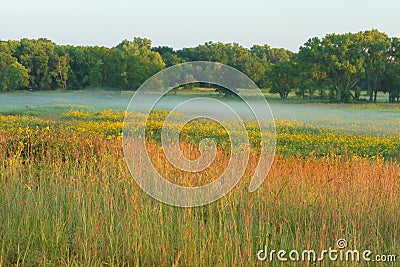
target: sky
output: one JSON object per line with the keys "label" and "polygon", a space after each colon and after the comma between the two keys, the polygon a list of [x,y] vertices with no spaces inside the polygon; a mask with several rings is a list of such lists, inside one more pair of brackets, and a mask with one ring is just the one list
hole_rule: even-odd
{"label": "sky", "polygon": [[295,51],[310,38],[315,36],[322,37],[326,34],[334,32],[339,33],[356,32],[373,28],[385,32],[390,36],[400,36],[400,0],[336,0],[332,1],[316,0],[246,0],[204,0],[200,1],[182,0],[59,0],[2,0],[0,7],[0,40],[46,37],[58,44],[115,46],[124,39],[132,39],[136,36],[152,39],[152,46],[166,45],[178,49],[196,46],[208,41],[228,43],[233,42],[249,47],[255,44],[268,44],[273,47],[281,47]]}

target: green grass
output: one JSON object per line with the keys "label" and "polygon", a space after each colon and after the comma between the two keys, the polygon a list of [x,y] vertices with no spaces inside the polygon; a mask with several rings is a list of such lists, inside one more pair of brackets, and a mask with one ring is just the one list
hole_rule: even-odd
{"label": "green grass", "polygon": [[[272,263],[258,261],[255,253],[267,245],[270,250],[314,249],[318,252],[329,247],[336,248],[336,240],[346,238],[350,249],[371,250],[374,254],[397,254],[400,250],[400,194],[400,166],[398,160],[391,158],[384,160],[349,156],[351,149],[374,147],[367,142],[357,142],[365,133],[350,135],[347,141],[354,144],[342,155],[328,154],[323,156],[308,153],[309,146],[318,147],[323,136],[328,136],[334,141],[340,141],[346,134],[335,135],[340,128],[329,129],[294,121],[283,122],[277,127],[288,135],[281,140],[288,142],[291,136],[298,137],[294,152],[306,152],[301,158],[294,153],[279,153],[265,182],[255,193],[248,193],[248,186],[257,158],[255,154],[251,156],[245,176],[234,190],[221,199],[207,206],[196,208],[179,208],[160,203],[143,192],[134,181],[126,167],[118,134],[109,140],[103,133],[106,124],[114,134],[122,115],[106,111],[102,115],[100,106],[94,107],[82,103],[37,105],[33,103],[29,110],[2,111],[35,116],[4,116],[0,130],[0,252],[0,266],[282,266],[286,265],[307,266],[351,266],[355,263],[325,261],[321,263],[300,262],[283,264],[275,259]],[[193,178],[186,173],[180,173],[164,162],[160,146],[151,142],[148,151],[157,166],[165,173],[174,173],[178,182],[191,183]],[[69,117],[64,114],[72,109],[78,109],[90,115],[86,117]],[[217,172],[225,169],[226,155],[221,152]],[[81,131],[71,126],[86,124],[93,131]],[[360,262],[357,266],[391,266],[386,264]],[[182,146],[196,156],[198,151],[187,143]],[[209,171],[200,178],[211,181],[215,172]],[[397,120],[386,120],[385,131]],[[376,137],[386,140],[382,133]],[[305,136],[314,142],[302,140]],[[391,112],[395,118],[397,113]]]}
{"label": "green grass", "polygon": [[[248,177],[234,191],[215,203],[199,208],[178,208],[159,203],[141,191],[130,176],[123,161],[119,143],[60,133],[60,138],[42,137],[49,139],[48,145],[59,143],[54,148],[41,151],[34,157],[10,156],[0,161],[0,229],[0,261],[2,265],[95,266],[105,265],[122,266],[266,266],[257,260],[255,254],[266,245],[271,249],[313,249],[317,251],[335,246],[336,239],[347,238],[351,248],[369,249],[377,253],[395,253],[399,251],[399,214],[398,178],[399,166],[390,164],[373,164],[360,160],[349,163],[332,159],[299,159],[278,157],[271,173],[262,187],[254,194],[247,193]],[[342,264],[326,261],[321,266],[342,266]],[[280,262],[276,261],[268,266],[280,266]],[[57,147],[66,149],[61,152]]]}

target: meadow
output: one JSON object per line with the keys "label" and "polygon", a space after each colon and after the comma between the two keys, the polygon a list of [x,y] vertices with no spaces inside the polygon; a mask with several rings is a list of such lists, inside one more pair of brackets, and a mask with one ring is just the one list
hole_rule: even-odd
{"label": "meadow", "polygon": [[[254,120],[244,120],[253,151],[243,179],[229,194],[214,203],[199,208],[179,208],[160,203],[143,192],[131,177],[124,160],[121,144],[121,129],[125,112],[114,109],[120,101],[110,103],[114,110],[88,106],[84,102],[74,105],[62,103],[20,105],[18,109],[9,109],[0,116],[0,253],[0,266],[195,266],[387,266],[394,263],[341,262],[335,261],[310,262],[306,261],[284,263],[279,261],[263,262],[257,259],[256,253],[266,246],[271,250],[313,249],[317,251],[335,247],[337,239],[346,238],[349,249],[371,250],[374,254],[391,255],[400,252],[399,232],[400,204],[400,157],[399,110],[385,107],[372,108],[365,106],[329,106],[329,108],[348,113],[352,120],[342,117],[334,119],[321,113],[314,114],[320,104],[299,104],[302,111],[314,113],[309,118],[301,120],[291,117],[289,109],[294,109],[293,116],[298,113],[299,106],[284,106],[289,112],[276,120],[277,136],[277,153],[271,171],[262,186],[255,193],[249,193],[247,188],[258,157],[259,136]],[[177,183],[194,185],[214,179],[225,167],[229,156],[227,133],[219,125],[200,120],[188,124],[181,135],[182,148],[190,159],[198,157],[197,143],[205,136],[213,137],[218,143],[217,158],[212,170],[194,178],[186,173],[180,173],[165,162],[159,136],[166,111],[156,111],[147,123],[148,139],[148,152],[155,166],[163,173],[175,173]]]}

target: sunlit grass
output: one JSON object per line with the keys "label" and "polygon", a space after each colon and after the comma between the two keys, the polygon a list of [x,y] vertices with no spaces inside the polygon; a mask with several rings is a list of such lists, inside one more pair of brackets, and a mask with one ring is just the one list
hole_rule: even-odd
{"label": "sunlit grass", "polygon": [[[298,122],[278,121],[278,154],[264,184],[254,193],[248,193],[250,177],[257,162],[257,154],[252,154],[245,177],[231,193],[210,205],[198,208],[177,208],[160,203],[143,192],[130,176],[124,161],[120,140],[123,114],[107,111],[103,113],[89,113],[87,117],[71,116],[64,121],[41,120],[25,116],[2,116],[0,130],[0,259],[0,265],[49,265],[92,266],[103,265],[124,266],[264,266],[268,263],[257,262],[256,253],[266,245],[273,250],[310,249],[321,250],[334,247],[337,239],[346,238],[351,249],[367,249],[380,254],[396,254],[400,249],[399,237],[400,197],[400,166],[396,157],[376,157],[373,141],[379,149],[388,142],[385,137],[364,141],[365,135],[336,134],[324,130],[318,131]],[[149,139],[148,151],[160,171],[166,173],[177,172],[171,165],[162,163],[162,150],[156,139]],[[204,173],[201,179],[212,180],[224,169],[227,155],[223,150],[219,150],[215,170]],[[317,153],[317,145],[323,144],[325,139],[338,144],[355,144],[343,150],[330,150],[331,153]],[[182,146],[188,156],[198,157],[197,147],[188,140]],[[178,183],[194,185],[196,177],[185,175],[175,175]],[[324,261],[322,266],[342,266],[343,263]],[[201,131],[201,122],[195,126],[193,133]],[[394,150],[399,151],[398,143],[393,138]],[[359,150],[369,153],[366,157],[357,154]],[[282,266],[276,260],[270,266]]]}

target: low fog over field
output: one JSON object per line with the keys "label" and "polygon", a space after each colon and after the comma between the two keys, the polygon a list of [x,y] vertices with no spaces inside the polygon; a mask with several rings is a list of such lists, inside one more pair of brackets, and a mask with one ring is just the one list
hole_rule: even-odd
{"label": "low fog over field", "polygon": [[[309,123],[331,126],[352,130],[360,130],[367,132],[375,133],[381,130],[385,132],[398,133],[400,130],[400,108],[388,105],[381,106],[369,105],[332,104],[312,103],[284,103],[278,99],[270,99],[269,103],[275,119],[280,119],[297,120]],[[94,91],[45,92],[41,92],[28,92],[6,93],[0,94],[0,112],[6,114],[16,114],[20,113],[24,114],[32,111],[45,109],[50,111],[51,116],[51,109],[78,109],[95,111],[104,109],[125,110],[134,92]],[[170,110],[182,102],[195,96],[192,95],[175,95],[171,94],[161,99],[156,106],[156,109],[163,109]],[[237,99],[226,99],[219,96],[211,95],[224,102],[243,115],[243,119],[252,119],[251,114],[245,104]],[[194,113],[200,109],[214,109],[215,112],[220,112],[213,106],[205,106],[201,107],[190,107],[185,109],[186,114]],[[147,110],[150,104],[144,102],[134,110],[141,111]],[[265,108],[260,103],[256,108]],[[390,125],[389,130],[386,125]]]}

